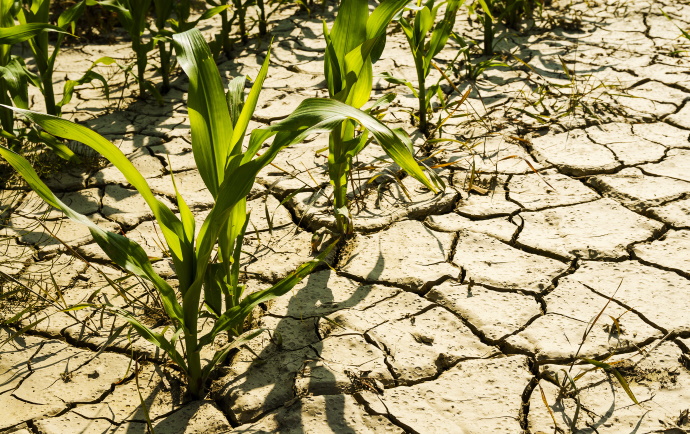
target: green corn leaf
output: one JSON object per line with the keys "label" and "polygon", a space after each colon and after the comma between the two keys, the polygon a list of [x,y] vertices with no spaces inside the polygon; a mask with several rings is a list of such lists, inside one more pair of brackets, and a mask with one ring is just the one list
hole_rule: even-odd
{"label": "green corn leaf", "polygon": [[[185,238],[190,245],[193,245],[195,232],[195,221],[194,216],[179,191],[177,185],[172,168],[170,175],[176,197],[177,206],[180,214],[185,236]],[[169,162],[168,166],[171,167],[169,158]]]}
{"label": "green corn leaf", "polygon": [[192,29],[186,32],[174,35],[173,39],[177,52],[178,61],[190,79],[188,102],[189,119],[192,132],[192,146],[199,173],[213,197],[217,197],[219,187],[223,181],[226,163],[231,152],[231,140],[233,132],[227,102],[217,67],[207,44],[199,30]]}
{"label": "green corn leaf", "polygon": [[46,203],[64,212],[67,217],[74,221],[87,226],[94,239],[107,255],[118,265],[139,276],[150,280],[156,287],[160,293],[164,308],[171,319],[182,322],[182,309],[176,299],[174,291],[153,269],[146,253],[138,244],[121,235],[105,231],[83,215],[75,211],[58,199],[39,177],[27,160],[20,155],[4,147],[0,147],[0,155],[24,178],[27,183]]}
{"label": "green corn leaf", "polygon": [[367,22],[369,18],[368,2],[365,0],[343,0],[340,5],[336,19],[330,32],[330,36],[335,53],[338,59],[343,59],[345,55],[353,50],[361,44],[367,39]]}
{"label": "green corn leaf", "polygon": [[305,130],[317,132],[329,132],[335,126],[347,119],[355,120],[372,133],[375,139],[388,155],[402,168],[409,174],[433,191],[437,191],[427,178],[415,160],[410,149],[392,130],[376,119],[359,110],[334,100],[313,98],[303,101],[290,116],[277,124],[266,129],[270,131],[300,131],[303,135]]}
{"label": "green corn leaf", "polygon": [[372,13],[368,19],[366,25],[366,35],[367,39],[378,38],[377,43],[374,47],[371,54],[371,62],[376,63],[380,58],[384,49],[386,40],[386,29],[388,25],[399,12],[401,12],[409,0],[383,0]]}
{"label": "green corn leaf", "polygon": [[229,111],[231,120],[233,126],[237,124],[240,114],[244,105],[245,94],[244,89],[246,80],[246,76],[239,76],[230,81],[228,85],[228,90],[226,96]]}
{"label": "green corn leaf", "polygon": [[592,359],[584,358],[582,360],[606,371],[607,372],[611,372],[615,376],[626,393],[634,403],[639,405],[639,403],[626,380],[614,366],[610,364]]}
{"label": "green corn leaf", "polygon": [[28,82],[34,83],[37,78],[26,69],[23,59],[13,56],[6,66],[0,66],[0,78],[3,80],[15,106],[24,109],[28,109]]}
{"label": "green corn leaf", "polygon": [[195,23],[195,24],[199,22],[213,17],[219,14],[230,7],[229,5],[220,5],[207,10],[203,13]]}
{"label": "green corn leaf", "polygon": [[92,70],[88,70],[83,76],[76,80],[67,80],[63,89],[63,98],[55,105],[58,107],[62,107],[70,102],[74,91],[75,87],[91,82],[95,80],[100,81],[103,85],[106,98],[109,99],[109,85],[102,75]]}
{"label": "green corn leaf", "polygon": [[225,274],[225,265],[221,263],[208,264],[204,281],[204,302],[211,313],[217,318],[222,314],[222,295],[224,292],[222,286],[227,285],[223,278]]}
{"label": "green corn leaf", "polygon": [[[246,101],[243,105],[239,116],[236,123],[232,123],[234,129],[231,141],[233,148],[233,154],[241,153],[241,145],[249,123],[256,107],[260,93],[267,75],[270,61],[270,47],[266,54],[266,57],[256,78]],[[244,78],[242,82],[244,85]]]}
{"label": "green corn leaf", "polygon": [[414,24],[414,32],[413,45],[417,47],[417,49],[423,49],[426,34],[427,34],[432,27],[434,22],[431,12],[428,7],[425,7],[416,13]]}
{"label": "green corn leaf", "polygon": [[86,4],[84,0],[82,0],[71,7],[62,12],[58,18],[57,26],[64,29],[68,24],[71,28],[71,32],[74,33],[76,21],[82,16],[85,9]]}
{"label": "green corn leaf", "polygon": [[67,161],[70,161],[78,164],[81,160],[72,150],[63,143],[51,135],[43,131],[34,131],[29,132],[28,138],[33,141],[43,143],[49,147],[61,158]]}
{"label": "green corn leaf", "polygon": [[27,24],[22,24],[12,27],[0,27],[0,45],[13,45],[30,39],[44,31],[63,33],[67,33],[59,27],[43,23],[29,23]]}

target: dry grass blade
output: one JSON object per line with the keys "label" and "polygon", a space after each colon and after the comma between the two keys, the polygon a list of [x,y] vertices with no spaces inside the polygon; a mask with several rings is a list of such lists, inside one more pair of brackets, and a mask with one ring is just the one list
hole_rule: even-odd
{"label": "dry grass blade", "polygon": [[554,429],[558,429],[558,424],[556,420],[555,415],[551,407],[548,403],[545,393],[540,383],[538,382],[537,384],[539,388],[541,396],[542,401],[550,416],[554,424]]}
{"label": "dry grass blade", "polygon": [[[588,327],[583,334],[582,340],[575,355],[576,360],[588,336],[591,332],[598,321],[622,285],[623,281],[622,278],[617,288],[614,292],[608,299],[606,303],[602,309],[589,324]],[[582,284],[586,287],[592,291],[594,291],[594,289],[585,284]],[[572,369],[573,364],[570,368]]]}
{"label": "dry grass blade", "polygon": [[619,382],[626,393],[635,404],[639,405],[639,402],[630,388],[629,384],[616,368],[611,364],[587,358],[583,358],[582,360],[593,365],[598,368],[602,369],[613,374]]}

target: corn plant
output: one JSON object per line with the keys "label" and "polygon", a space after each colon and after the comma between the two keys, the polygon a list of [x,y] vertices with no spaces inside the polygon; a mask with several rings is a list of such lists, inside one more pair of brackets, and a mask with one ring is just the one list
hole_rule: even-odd
{"label": "corn plant", "polygon": [[[123,310],[112,308],[127,320],[141,336],[163,349],[186,376],[189,394],[196,397],[204,396],[206,380],[215,366],[222,362],[232,348],[255,335],[258,331],[241,334],[244,321],[256,305],[286,293],[315,267],[336,244],[331,244],[315,259],[303,265],[272,287],[243,296],[243,287],[239,281],[241,246],[247,225],[246,200],[257,174],[272,161],[280,150],[316,133],[331,132],[346,122],[357,121],[404,167],[414,167],[415,161],[400,136],[366,113],[335,100],[314,98],[303,101],[290,116],[272,126],[253,130],[246,148],[243,139],[267,73],[269,56],[265,61],[247,98],[243,94],[243,76],[230,82],[228,94],[224,93],[219,73],[207,44],[197,29],[173,35],[178,61],[189,77],[188,107],[194,157],[201,177],[216,202],[197,233],[194,216],[175,186],[177,206],[180,217],[155,197],[145,179],[119,149],[97,133],[81,125],[53,116],[5,106],[21,114],[51,134],[86,144],[109,160],[146,201],[157,221],[174,264],[178,280],[177,291],[154,271],[149,258],[141,246],[121,235],[105,231],[61,201],[38,176],[26,159],[9,149],[0,146],[0,155],[10,163],[44,201],[63,212],[71,219],[87,226],[96,242],[115,264],[150,282],[157,291],[173,329],[171,337],[152,330]],[[236,339],[216,353],[206,365],[202,367],[201,350],[212,343],[219,334],[227,333]],[[212,329],[201,336],[198,326],[200,317],[209,318],[213,324]],[[262,147],[270,137],[274,140],[266,147]],[[418,167],[415,174],[424,179]]]}
{"label": "corn plant", "polygon": [[[37,22],[18,24],[14,20],[20,12],[19,3],[11,0],[0,0],[0,104],[8,105],[13,104],[18,108],[29,109],[28,86],[32,84],[40,88],[42,84],[38,76],[28,71],[22,58],[11,54],[12,45],[32,39],[46,31],[63,32],[62,28],[50,25],[46,22]],[[42,142],[51,147],[56,154],[65,159],[75,161],[79,160],[72,150],[45,132],[32,130],[27,131],[25,128],[15,129],[15,121],[14,114],[10,111],[3,111],[0,115],[0,121],[1,127],[0,134],[7,142],[12,149],[18,150],[24,138],[36,142]],[[68,102],[75,86],[79,81],[70,80],[65,85],[64,96],[60,106]],[[52,82],[49,87],[52,96]],[[83,77],[82,81],[88,80],[88,77]],[[53,54],[58,54],[56,48]]]}
{"label": "corn plant", "polygon": [[[68,29],[74,32],[76,22],[83,13],[86,6],[86,0],[82,0],[61,13],[57,20],[57,27],[64,31],[58,33],[51,52],[51,47],[47,32],[42,32],[29,39],[28,43],[36,63],[36,67],[38,71],[38,83],[45,102],[47,114],[60,116],[63,106],[71,100],[75,86],[81,85],[96,80],[100,81],[103,85],[107,96],[108,90],[108,85],[104,77],[96,72],[91,68],[80,78],[76,80],[69,80],[64,84],[63,95],[61,101],[56,101],[53,87],[55,63]],[[49,23],[50,0],[24,0],[25,7],[19,9],[17,18],[21,24],[41,24],[45,25]]]}
{"label": "corn plant", "polygon": [[[373,63],[379,59],[385,46],[386,28],[393,18],[406,4],[408,0],[383,0],[369,16],[368,2],[364,0],[343,0],[330,33],[324,21],[324,33],[327,44],[324,65],[324,70],[330,97],[358,109],[369,100],[373,82]],[[342,234],[351,234],[353,230],[347,197],[347,184],[350,176],[352,159],[369,144],[369,132],[365,129],[358,134],[355,123],[347,121],[333,129],[329,141],[328,167],[330,182],[334,188],[334,209],[337,231]],[[412,144],[405,132],[400,129],[395,131],[400,146],[388,147],[379,142],[390,157],[401,167],[432,190],[436,192],[436,187],[430,182],[412,156]]]}
{"label": "corn plant", "polygon": [[[466,79],[470,81],[475,81],[487,70],[496,67],[510,67],[505,62],[498,60],[498,56],[491,56],[487,58],[481,58],[474,61],[472,57],[473,48],[477,46],[477,42],[463,37],[452,31],[450,36],[460,47],[455,58],[451,63],[453,69],[458,76],[461,75]],[[464,67],[464,75],[460,72]],[[461,56],[464,60],[458,61]]]}
{"label": "corn plant", "polygon": [[200,16],[196,20],[190,21],[191,9],[191,0],[153,0],[155,11],[155,19],[154,21],[156,29],[152,32],[155,36],[156,43],[159,51],[160,65],[159,69],[162,79],[162,84],[161,93],[166,94],[170,88],[170,76],[173,65],[172,60],[172,49],[169,38],[175,33],[180,33],[195,27],[199,22],[210,18],[227,9],[227,5],[215,7],[206,11]]}
{"label": "corn plant", "polygon": [[139,97],[143,98],[147,90],[160,100],[158,92],[151,82],[146,80],[145,73],[148,62],[148,54],[153,48],[155,42],[153,38],[144,43],[143,37],[147,27],[147,14],[151,6],[151,0],[102,0],[97,2],[105,8],[116,13],[121,25],[127,32],[131,39],[132,48],[136,56],[135,62],[137,71],[135,75],[136,80],[139,86]]}
{"label": "corn plant", "polygon": [[[427,88],[426,81],[431,69],[431,61],[444,47],[453,28],[457,11],[465,0],[452,0],[435,4],[435,0],[429,0],[422,5],[420,0],[413,9],[416,14],[412,23],[401,15],[399,21],[409,44],[414,61],[418,80],[418,89],[414,88],[409,82],[403,81],[412,91],[419,103],[419,128],[425,136],[428,136],[428,129],[427,116],[430,109],[431,98],[440,91],[439,82]],[[435,24],[439,10],[444,4],[446,8],[443,18]],[[401,80],[387,77],[388,80],[400,84]],[[430,40],[426,38],[430,32]]]}

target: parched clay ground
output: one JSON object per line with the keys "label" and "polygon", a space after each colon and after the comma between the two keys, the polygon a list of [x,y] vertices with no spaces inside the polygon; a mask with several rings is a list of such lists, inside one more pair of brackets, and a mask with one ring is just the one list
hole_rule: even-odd
{"label": "parched clay ground", "polygon": [[[85,230],[42,206],[31,192],[4,190],[2,211],[13,211],[7,227],[2,228],[4,292],[24,288],[2,305],[5,321],[32,305],[38,310],[14,326],[35,325],[33,332],[11,339],[0,350],[0,433],[145,432],[147,416],[157,433],[359,432],[468,433],[680,433],[690,430],[690,62],[679,30],[659,12],[660,5],[679,26],[690,30],[690,2],[612,1],[553,5],[531,31],[509,33],[497,46],[530,66],[505,58],[514,68],[491,68],[481,75],[468,99],[438,132],[447,139],[428,159],[449,187],[436,197],[380,159],[383,151],[371,145],[359,158],[355,180],[357,233],[332,259],[332,267],[313,273],[289,295],[257,310],[254,323],[270,330],[241,349],[214,379],[207,401],[186,402],[175,372],[153,346],[122,329],[123,321],[105,312],[86,309],[63,312],[59,309],[86,301],[126,307],[163,331],[165,324],[145,286],[111,268]],[[263,287],[288,273],[311,256],[313,233],[330,224],[324,136],[284,151],[259,177],[248,205],[253,209],[245,266],[249,289]],[[134,162],[163,201],[172,204],[174,194],[168,171],[173,170],[183,195],[202,220],[212,204],[193,162],[185,104],[186,78],[179,76],[164,105],[133,101],[126,90],[120,110],[110,108],[98,89],[79,89],[67,115],[111,138]],[[256,128],[287,116],[304,97],[323,96],[321,20],[289,7],[271,17],[274,42],[271,69],[252,126]],[[156,229],[142,201],[114,169],[92,161],[87,169],[59,169],[49,182],[73,208],[143,244],[151,256],[164,256]],[[105,53],[125,60],[131,54],[126,44],[78,47],[64,53],[59,76],[72,75]],[[414,80],[413,62],[400,32],[392,34],[376,71]],[[254,39],[219,66],[224,76],[256,75],[267,46]],[[385,119],[414,133],[409,113],[417,104],[407,88],[376,79],[375,93],[396,92],[398,96]],[[580,361],[584,356],[613,363],[641,404],[635,406],[613,374]],[[441,66],[453,61],[458,48],[452,42],[437,58]],[[458,19],[457,31],[479,38],[465,19]],[[167,259],[155,264],[162,276],[174,277]],[[106,282],[109,278],[128,291],[126,299]],[[0,340],[10,339],[11,329],[1,329]],[[452,103],[460,96],[446,85]],[[469,82],[457,81],[463,93]]]}

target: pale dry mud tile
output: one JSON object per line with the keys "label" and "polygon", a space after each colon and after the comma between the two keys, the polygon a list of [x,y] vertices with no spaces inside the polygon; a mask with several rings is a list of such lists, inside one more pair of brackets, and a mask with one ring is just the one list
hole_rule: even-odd
{"label": "pale dry mud tile", "polygon": [[648,124],[644,123],[631,125],[635,135],[670,148],[690,148],[690,132],[686,130],[678,128],[667,123],[660,122]]}
{"label": "pale dry mud tile", "polygon": [[523,327],[532,319],[541,314],[541,307],[534,297],[515,292],[496,291],[479,285],[465,284],[447,281],[434,287],[426,296],[429,300],[445,307],[459,316],[477,330],[486,338],[493,342],[497,342],[514,333]]}
{"label": "pale dry mud tile", "polygon": [[[96,188],[89,188],[78,191],[55,194],[62,202],[73,210],[82,214],[87,215],[92,214],[98,211],[100,207],[101,197],[100,190]],[[42,200],[34,191],[30,191],[23,199],[21,205],[17,208],[17,212],[30,218],[39,218],[47,220],[56,220],[64,217],[64,213],[52,207]]]}
{"label": "pale dry mud tile", "polygon": [[584,130],[574,130],[567,132],[534,138],[531,143],[533,151],[540,161],[556,165],[562,172],[569,175],[578,176],[600,173],[610,173],[621,167],[621,163],[613,152],[605,146],[592,142]]}
{"label": "pale dry mud tile", "polygon": [[288,317],[278,317],[271,315],[263,315],[258,321],[258,327],[269,331],[253,339],[253,341],[246,346],[262,351],[273,345],[277,349],[290,351],[302,349],[310,345],[318,343],[321,339],[317,331],[318,319],[313,317],[298,318]]}
{"label": "pale dry mud tile", "polygon": [[10,393],[20,386],[23,380],[31,374],[30,360],[41,348],[47,340],[42,338],[20,334],[15,336],[16,330],[3,327],[0,330],[0,338],[7,343],[0,348],[0,390],[0,396]]}
{"label": "pale dry mud tile", "polygon": [[[153,428],[156,433],[167,434],[192,434],[226,432],[232,428],[224,416],[212,401],[194,401],[168,415],[152,421]],[[147,432],[147,427],[145,421],[127,421],[118,426],[106,419],[84,417],[75,411],[71,411],[58,417],[36,420],[35,425],[40,434],[58,434],[68,432],[99,432],[116,433]]]}
{"label": "pale dry mud tile", "polygon": [[117,111],[85,121],[81,124],[96,132],[101,135],[121,135],[137,133],[138,132],[132,122],[135,114],[124,111]]}
{"label": "pale dry mud tile", "polygon": [[[670,85],[677,84],[681,85],[687,83],[688,75],[687,66],[680,64],[672,64],[665,62],[659,62],[644,66],[632,65],[626,69],[640,77],[644,77]],[[676,58],[674,62],[679,62]]]}
{"label": "pale dry mud tile", "polygon": [[473,360],[463,361],[441,374],[437,379],[410,386],[403,386],[385,390],[382,397],[371,392],[363,392],[359,395],[374,414],[388,415],[391,419],[415,432],[426,433],[522,433],[519,418],[522,403],[521,395],[532,377],[529,371],[528,361],[525,356],[512,356],[485,360]]}
{"label": "pale dry mud tile", "polygon": [[76,278],[87,269],[87,264],[80,260],[69,254],[58,254],[56,257],[31,263],[22,271],[22,277],[30,281],[42,281],[50,284],[47,286],[52,287],[55,283],[61,290],[68,287],[72,282]]}
{"label": "pale dry mud tile", "polygon": [[361,333],[365,333],[375,327],[385,323],[411,317],[432,307],[433,303],[411,292],[401,291],[394,293],[386,291],[387,297],[365,308],[355,306],[351,308],[338,310],[324,318],[319,319],[318,329],[321,336],[339,335],[343,333],[348,333],[348,330],[354,330]]}
{"label": "pale dry mud tile", "polygon": [[589,286],[599,293],[609,296],[616,287],[621,286],[615,296],[615,300],[627,307],[632,309],[658,328],[679,333],[686,333],[690,328],[690,318],[687,314],[690,309],[690,300],[687,296],[690,286],[690,281],[674,272],[662,270],[651,266],[647,266],[633,260],[621,262],[610,262],[584,261],[575,274],[571,278]]}
{"label": "pale dry mud tile", "polygon": [[517,239],[518,245],[552,254],[564,258],[580,257],[588,259],[617,258],[624,258],[628,256],[627,248],[630,244],[648,239],[663,228],[663,224],[636,214],[609,198],[605,198],[591,202],[564,207],[560,207],[534,212],[524,212],[520,214],[524,221],[524,227]]}
{"label": "pale dry mud tile", "polygon": [[[636,53],[638,57],[645,58],[638,60],[639,65],[651,63],[651,55],[654,49],[654,43],[642,32],[614,31],[607,28],[596,28],[594,31],[590,32],[585,36],[579,39],[579,42],[595,45],[600,44],[607,47],[615,48],[614,57],[619,57],[627,53]],[[651,53],[648,55],[641,55],[638,53]]]}
{"label": "pale dry mud tile", "polygon": [[[157,158],[148,154],[145,150],[136,151],[134,155],[127,156],[139,173],[146,178],[154,178],[162,176],[165,172],[162,162]],[[117,184],[128,185],[126,178],[118,168],[110,164],[90,175],[87,181],[87,186],[101,186],[109,184]]]}
{"label": "pale dry mud tile", "polygon": [[134,228],[126,232],[126,237],[132,241],[140,245],[151,259],[156,258],[163,258],[170,255],[164,236],[156,221],[145,221]]}
{"label": "pale dry mud tile", "polygon": [[690,117],[690,104],[686,103],[681,109],[664,119],[666,121],[675,126],[680,127],[686,129],[690,129],[690,120],[687,119]]}
{"label": "pale dry mud tile", "polygon": [[673,87],[668,86],[656,81],[649,81],[640,85],[627,89],[627,93],[639,98],[643,98],[660,103],[666,103],[673,104],[678,106],[688,98],[690,98],[689,94]]}
{"label": "pale dry mud tile", "polygon": [[315,360],[319,357],[313,349],[307,348],[295,351],[272,353],[265,358],[243,347],[233,358],[229,367],[222,377],[214,383],[212,394],[216,397],[224,412],[230,415],[232,419],[241,424],[256,420],[262,414],[280,407],[290,400],[295,397],[294,380],[299,370],[310,360]]}
{"label": "pale dry mud tile", "polygon": [[657,14],[650,14],[644,19],[648,27],[648,32],[649,38],[655,41],[660,40],[657,45],[661,46],[669,44],[680,36],[680,30],[674,25],[672,25],[672,18]]}
{"label": "pale dry mud tile", "polygon": [[[499,136],[494,135],[482,138],[469,140],[463,145],[452,143],[440,145],[443,151],[439,156],[443,162],[455,162],[454,167],[465,170],[474,170],[486,173],[515,174],[531,173],[533,169],[539,170],[545,167],[544,161],[535,161],[523,147],[513,142],[508,134]],[[467,126],[450,121],[444,125],[444,130],[452,136],[467,133]]]}
{"label": "pale dry mud tile", "polygon": [[690,230],[679,230],[681,231],[670,230],[661,238],[650,243],[637,244],[633,248],[633,252],[636,257],[643,261],[678,271],[686,275],[690,275]]}
{"label": "pale dry mud tile", "polygon": [[234,429],[230,433],[256,434],[271,432],[278,432],[286,434],[358,433],[367,434],[380,434],[397,433],[401,434],[405,431],[391,423],[386,417],[379,415],[371,415],[350,395],[335,395],[305,396],[294,402],[288,403],[283,407],[265,416],[255,423],[242,425]]}
{"label": "pale dry mud tile", "polygon": [[[41,320],[31,328],[38,332],[52,336],[69,335],[78,340],[86,341],[77,337],[97,335],[106,330],[99,330],[99,324],[95,321],[89,319],[95,310],[89,307],[70,311],[60,311],[63,309],[91,301],[95,303],[104,302],[120,307],[126,305],[121,299],[115,289],[111,287],[106,277],[112,282],[118,281],[123,288],[128,288],[132,297],[141,296],[137,279],[132,277],[126,278],[122,272],[100,265],[93,265],[76,275],[68,287],[62,288],[59,296],[51,281],[43,282],[40,286],[36,285],[35,290],[43,289],[54,300],[39,306],[43,309],[23,319],[19,325],[28,326],[33,322]],[[92,296],[98,296],[95,300]],[[100,274],[97,269],[105,275]]]}
{"label": "pale dry mud tile", "polygon": [[460,231],[458,235],[452,262],[465,271],[465,280],[472,281],[478,284],[500,289],[520,289],[532,292],[541,292],[550,286],[553,280],[564,272],[570,266],[566,263],[536,254],[526,252],[511,246],[491,236],[469,231]]}
{"label": "pale dry mud tile", "polygon": [[436,231],[448,232],[469,231],[489,235],[505,242],[509,242],[516,233],[518,226],[507,217],[501,217],[489,219],[477,220],[473,220],[455,213],[447,213],[449,214],[431,215],[425,220],[425,224],[432,229]]}
{"label": "pale dry mud tile", "polygon": [[690,182],[690,150],[682,149],[671,149],[666,156],[661,162],[646,164],[639,166],[644,172],[655,175],[668,177]]}
{"label": "pale dry mud tile", "polygon": [[73,433],[85,433],[89,432],[96,433],[112,433],[117,427],[112,425],[110,421],[103,419],[88,419],[72,412],[68,412],[59,416],[35,420],[34,427],[39,434],[57,434],[70,432]]}
{"label": "pale dry mud tile", "polygon": [[[294,112],[304,97],[297,93],[288,93],[284,88],[279,91],[266,91],[262,93],[262,103],[259,104],[254,112],[253,117],[255,120],[266,123],[282,119]],[[273,93],[273,97],[268,96]],[[294,73],[289,74],[293,75]]]}
{"label": "pale dry mud tile", "polygon": [[[146,422],[146,411],[151,419],[156,419],[179,409],[185,404],[183,397],[184,389],[179,379],[161,367],[153,364],[141,366],[137,374],[139,384],[138,388],[135,377],[122,384],[116,385],[112,393],[106,396],[102,401],[76,406],[71,412],[88,419],[105,419],[116,425],[128,421]],[[142,406],[142,397],[144,406]]]}
{"label": "pale dry mud tile", "polygon": [[102,396],[110,391],[113,384],[118,382],[129,374],[129,358],[120,355],[109,353],[101,353],[96,359],[91,351],[72,348],[60,341],[49,340],[44,342],[40,349],[31,359],[31,373],[11,395],[25,402],[26,406],[38,406],[48,411],[47,416],[56,409],[65,409],[71,404],[98,400]]}
{"label": "pale dry mud tile", "polygon": [[508,183],[508,197],[519,204],[522,208],[531,211],[535,211],[545,208],[577,204],[594,200],[600,197],[596,192],[587,187],[577,180],[559,173],[542,172],[541,174],[514,175]]}
{"label": "pale dry mud tile", "polygon": [[611,98],[616,104],[616,109],[621,110],[625,113],[625,117],[643,121],[655,121],[663,118],[676,112],[679,107],[675,104],[660,102],[642,97],[633,96],[629,96],[622,92],[611,96]]}
{"label": "pale dry mud tile", "polygon": [[257,234],[253,233],[248,233],[245,238],[243,251],[246,253],[241,260],[241,265],[249,275],[257,275],[269,281],[276,281],[286,276],[304,263],[314,259],[312,252],[312,244],[313,234],[297,228],[274,229],[272,233]]}
{"label": "pale dry mud tile", "polygon": [[343,309],[357,309],[362,310],[379,302],[400,293],[400,289],[377,285],[360,283],[339,275],[331,270],[322,270],[309,275],[298,284],[284,297],[280,297],[269,302],[268,312],[273,315],[284,317],[300,318],[321,317]]}
{"label": "pale dry mud tile", "polygon": [[378,347],[385,349],[388,363],[398,384],[412,384],[435,377],[444,369],[454,365],[460,360],[491,357],[498,353],[497,349],[481,342],[477,336],[453,314],[438,306],[418,314],[386,322],[370,330],[366,333]]}
{"label": "pale dry mud tile", "polygon": [[[639,345],[655,337],[661,337],[661,333],[646,323],[636,315],[614,302],[609,302],[609,298],[615,291],[620,279],[613,286],[607,285],[603,296],[594,293],[573,276],[567,276],[559,281],[558,287],[544,298],[546,313],[534,321],[522,331],[506,339],[507,345],[518,351],[534,354],[537,361],[568,360],[576,356],[593,358],[605,356],[617,352],[634,350]],[[594,326],[590,323],[603,311],[602,315]],[[612,318],[616,318],[620,326],[619,333]],[[587,336],[583,343],[583,337],[588,330]]]}
{"label": "pale dry mud tile", "polygon": [[[615,361],[626,360],[614,365],[625,379],[640,405],[635,405],[616,378],[599,370],[592,370],[577,381],[577,398],[580,404],[579,413],[574,396],[560,397],[559,388],[549,381],[541,380],[540,385],[559,429],[565,432],[572,432],[573,424],[577,432],[596,432],[604,434],[627,432],[686,432],[690,425],[683,415],[690,406],[690,371],[679,362],[681,351],[674,343],[665,342],[655,348],[656,342],[644,348],[644,356],[640,354],[623,355],[615,357]],[[539,386],[532,392],[527,420],[530,432],[554,432],[554,422],[542,399]],[[563,379],[564,373],[569,371],[569,366],[551,365],[544,367],[545,374]],[[570,373],[571,378],[591,369],[591,364],[576,365]]]}
{"label": "pale dry mud tile", "polygon": [[125,135],[117,134],[106,134],[102,135],[117,147],[126,155],[133,154],[142,148],[151,147],[151,149],[156,149],[164,142],[163,138],[139,134],[129,134]]}
{"label": "pale dry mud tile", "polygon": [[250,223],[248,224],[247,233],[250,234],[254,232],[267,232],[278,229],[284,229],[289,226],[293,225],[292,215],[273,195],[267,194],[263,197],[247,201],[247,211],[250,215]]}
{"label": "pale dry mud tile", "polygon": [[[224,414],[220,410],[215,402],[208,400],[194,401],[184,406],[170,415],[152,421],[153,429],[154,432],[164,434],[189,434],[222,433],[227,432],[232,428]],[[147,428],[143,422],[134,422],[132,423],[125,423],[117,429],[116,433],[145,432]]]}
{"label": "pale dry mud tile", "polygon": [[[29,228],[30,230],[22,231],[19,238],[20,242],[35,246],[44,255],[50,252],[60,251],[66,249],[65,244],[73,248],[89,243],[93,238],[87,226],[66,218],[60,220],[48,221],[44,222],[45,227],[38,225],[31,226],[32,222],[28,219],[20,217],[13,217],[17,227]],[[120,226],[116,223],[106,219],[100,214],[95,213],[86,217],[104,230],[115,232],[119,232]]]}
{"label": "pale dry mud tile", "polygon": [[154,155],[163,158],[166,163],[166,168],[174,173],[179,172],[196,169],[197,165],[192,150],[191,144],[182,138],[174,138],[173,140],[153,146],[149,148]]}
{"label": "pale dry mud tile", "polygon": [[486,194],[479,194],[471,193],[463,195],[457,202],[455,212],[462,216],[473,219],[486,219],[511,215],[520,210],[520,206],[514,202],[506,200],[504,191],[502,187],[505,183],[499,182],[495,189],[491,188]]}
{"label": "pale dry mud tile", "polygon": [[665,204],[670,201],[690,193],[690,182],[683,181],[662,176],[651,176],[646,174],[638,168],[631,167],[609,175],[598,175],[589,179],[588,182],[595,187],[606,196],[615,199],[627,207],[639,212],[645,212],[651,207]]}
{"label": "pale dry mud tile", "polygon": [[684,198],[655,207],[649,208],[649,212],[666,223],[678,228],[683,227],[687,228],[690,227],[690,198]]}
{"label": "pale dry mud tile", "polygon": [[[377,186],[365,187],[350,199],[350,210],[353,219],[352,223],[357,231],[371,232],[381,229],[403,219],[420,218],[432,213],[440,213],[451,209],[458,195],[453,189],[448,188],[444,191],[435,194],[412,177],[406,177],[398,182],[391,182]],[[336,228],[335,218],[332,214],[333,189],[329,186],[325,189],[320,189],[314,192],[305,192],[296,194],[289,202],[298,218],[314,230],[324,227],[332,229]]]}
{"label": "pale dry mud tile", "polygon": [[189,133],[189,125],[187,117],[174,112],[171,116],[160,116],[138,115],[134,120],[134,127],[144,135],[160,137],[166,140],[176,137],[187,137]]}
{"label": "pale dry mud tile", "polygon": [[665,155],[666,147],[633,135],[631,125],[623,123],[609,123],[590,127],[585,130],[589,138],[597,144],[604,145],[608,148],[613,151],[619,161],[626,165],[631,165],[658,161]]}
{"label": "pale dry mud tile", "polygon": [[298,189],[312,190],[328,183],[327,162],[327,152],[318,152],[328,147],[328,140],[327,136],[317,138],[311,142],[294,145],[286,148],[279,153],[270,165],[261,170],[257,176],[257,181],[279,195],[288,194]]}
{"label": "pale dry mud tile", "polygon": [[[174,175],[178,191],[190,208],[210,208],[214,202],[213,198],[197,170],[191,170],[189,171],[181,172]],[[151,189],[154,193],[166,196],[169,198],[175,198],[176,196],[172,180],[168,174],[161,177],[149,179],[147,181]]]}
{"label": "pale dry mud tile", "polygon": [[[125,188],[119,185],[106,185],[104,191],[101,212],[104,216],[126,227],[130,227],[135,226],[145,220],[152,219],[154,216],[145,200],[137,190]],[[176,206],[164,196],[159,196],[158,199],[166,206],[174,212],[178,211]]]}
{"label": "pale dry mud tile", "polygon": [[341,271],[369,282],[384,282],[407,287],[414,291],[421,291],[429,285],[442,279],[457,277],[460,271],[447,262],[453,239],[453,234],[434,231],[425,227],[421,222],[408,220],[393,224],[385,231],[367,235],[356,234],[341,259]]}
{"label": "pale dry mud tile", "polygon": [[380,349],[365,340],[363,335],[353,332],[344,331],[339,335],[332,335],[311,346],[320,355],[317,359],[305,361],[304,365],[297,374],[295,381],[295,389],[298,396],[315,395],[333,395],[341,393],[352,393],[357,391],[358,379],[367,382],[375,387],[390,387],[394,385],[395,381],[385,362],[385,355]]}

